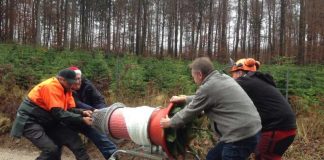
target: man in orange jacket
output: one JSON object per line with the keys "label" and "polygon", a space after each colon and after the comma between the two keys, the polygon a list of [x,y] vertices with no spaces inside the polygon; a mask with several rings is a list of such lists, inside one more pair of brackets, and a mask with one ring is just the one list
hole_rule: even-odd
{"label": "man in orange jacket", "polygon": [[37,160],[60,160],[61,152],[60,146],[64,145],[67,146],[74,154],[77,160],[88,160],[89,158],[80,138],[77,133],[66,126],[71,125],[80,125],[84,124],[88,125],[92,125],[91,111],[87,111],[75,109],[75,103],[72,95],[71,88],[76,81],[76,75],[74,71],[69,69],[64,69],[59,72],[57,76],[46,80],[37,85],[29,92],[28,96],[24,99],[19,108],[11,131],[11,135],[18,138],[22,136],[26,137],[29,140],[42,151]]}

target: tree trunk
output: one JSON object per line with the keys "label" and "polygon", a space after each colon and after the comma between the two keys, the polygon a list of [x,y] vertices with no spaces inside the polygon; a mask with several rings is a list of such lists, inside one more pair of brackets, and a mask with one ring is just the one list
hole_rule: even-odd
{"label": "tree trunk", "polygon": [[272,11],[272,18],[273,16],[272,21],[272,47],[273,45],[271,52],[272,56],[274,56],[276,51],[277,45],[276,32],[276,28],[278,24],[274,23],[276,22],[276,16],[275,3],[273,3],[272,6],[273,10]]}
{"label": "tree trunk", "polygon": [[64,15],[65,15],[64,18],[64,41],[63,45],[64,49],[68,48],[68,34],[69,18],[69,14],[68,14],[70,10],[69,5],[69,0],[65,0]]}
{"label": "tree trunk", "polygon": [[74,0],[72,0],[72,7],[71,22],[71,35],[70,46],[70,50],[73,51],[75,47],[75,24],[76,8],[76,1]]}
{"label": "tree trunk", "polygon": [[160,14],[159,16],[160,10],[160,0],[157,0],[156,9],[156,18],[155,16],[156,30],[155,41],[156,45],[155,50],[156,50],[155,52],[157,56],[159,53],[159,40],[160,36],[159,38],[160,32],[160,18],[159,20],[160,16],[159,18]]}
{"label": "tree trunk", "polygon": [[60,11],[61,13],[60,5],[61,7],[60,2],[63,0],[57,0],[56,3],[56,45],[57,49],[61,50],[62,48],[62,36],[61,21],[62,21],[61,18],[60,13],[61,15]]}
{"label": "tree trunk", "polygon": [[194,13],[192,13],[192,18],[191,33],[191,45],[190,58],[193,59],[194,59],[194,55],[196,54],[195,43],[195,34],[196,18],[196,14]]}
{"label": "tree trunk", "polygon": [[252,39],[252,56],[256,58],[256,59],[260,59],[260,39],[261,29],[262,11],[262,3],[260,4],[259,0],[253,0],[251,5],[252,11],[251,23],[252,29],[251,27],[252,33],[251,31]]}
{"label": "tree trunk", "polygon": [[281,7],[280,14],[281,14],[280,17],[280,32],[279,49],[279,56],[281,56],[285,55],[285,49],[284,51],[285,47],[285,31],[286,23],[285,25],[286,19],[285,20],[286,10],[286,1],[282,0],[281,3],[280,9]]}
{"label": "tree trunk", "polygon": [[[147,45],[145,53],[146,51],[147,55],[150,55],[151,57],[152,53],[152,40],[153,42],[152,34],[153,26],[152,28],[153,24],[153,14],[149,14],[148,16],[147,31],[147,43],[146,41]],[[149,4],[148,6],[148,11],[149,9]]]}
{"label": "tree trunk", "polygon": [[175,6],[175,14],[174,12],[175,16],[174,14],[175,19],[174,17],[175,25],[175,29],[174,44],[174,57],[177,57],[178,55],[178,27],[179,23],[178,25],[179,17],[178,19],[179,15],[178,17],[179,13],[178,14],[179,10],[179,0],[174,0]]}
{"label": "tree trunk", "polygon": [[165,9],[166,11],[166,6],[165,2],[161,2],[163,3],[162,12],[163,10],[162,17],[163,15],[162,20],[162,30],[161,28],[162,32],[162,36],[160,37],[162,37],[161,41],[160,54],[160,58],[164,57],[163,56],[164,46],[164,36],[165,22],[166,16]]}
{"label": "tree trunk", "polygon": [[141,53],[141,48],[139,48],[143,45],[140,45],[141,40],[139,39],[141,39],[140,35],[141,35],[141,11],[142,5],[141,1],[143,0],[138,0],[137,9],[137,20],[136,24],[137,22],[136,29],[136,55],[140,55],[141,54],[140,51]]}
{"label": "tree trunk", "polygon": [[143,17],[142,32],[141,41],[140,54],[144,54],[144,51],[146,47],[147,32],[148,14],[148,4],[147,0],[143,0]]}
{"label": "tree trunk", "polygon": [[40,16],[41,18],[40,13],[41,13],[40,10],[41,12],[40,5],[40,0],[35,0],[35,9],[36,25],[36,34],[35,41],[36,45],[40,46],[41,44],[41,25],[40,27],[41,22],[39,21],[41,21]]}
{"label": "tree trunk", "polygon": [[272,0],[267,0],[267,4],[268,10],[267,8],[268,18],[268,38],[267,36],[268,40],[267,39],[268,43],[267,50],[267,55],[265,59],[265,61],[270,61],[270,58],[273,50],[272,39],[272,10],[275,8],[272,8],[272,2],[273,4]]}
{"label": "tree trunk", "polygon": [[86,38],[85,39],[86,33],[86,18],[87,18],[85,14],[86,10],[86,3],[85,5],[86,0],[80,0],[80,41],[81,45],[80,43],[81,48],[85,48]]}
{"label": "tree trunk", "polygon": [[[169,14],[168,23],[168,41],[167,46],[168,44],[168,51],[167,49],[168,53],[167,54],[172,57],[173,55],[172,43],[172,39],[174,34],[173,33],[173,20],[174,18],[172,14],[172,11],[171,6],[168,11],[169,11],[168,14]],[[170,3],[173,1],[174,0],[171,0]]]}
{"label": "tree trunk", "polygon": [[228,13],[228,1],[226,0],[222,0],[222,8],[221,25],[221,31],[220,54],[220,58],[219,58],[221,62],[227,62],[228,53],[227,44],[227,31]]}
{"label": "tree trunk", "polygon": [[179,1],[179,7],[180,13],[179,11],[180,18],[179,16],[180,24],[180,33],[179,42],[180,40],[179,45],[179,55],[181,58],[183,50],[182,47],[183,49],[183,43],[182,45],[183,41],[183,30],[184,26],[183,25],[184,21],[183,23],[184,19],[184,13],[182,11],[182,1]]}
{"label": "tree trunk", "polygon": [[[127,51],[126,48],[127,50],[126,45],[126,41],[125,38],[126,40],[126,35],[127,31],[126,33],[126,28],[127,20],[126,22],[127,18],[127,13],[124,13],[125,17],[123,19],[123,28],[122,43],[122,53],[125,53]],[[125,8],[125,12],[127,12],[127,11]]]}
{"label": "tree trunk", "polygon": [[258,19],[257,34],[257,51],[255,59],[256,57],[259,61],[261,58],[261,32],[262,23],[263,15],[263,4],[264,0],[262,0],[260,1],[262,2],[258,1],[257,5],[258,3],[258,11],[259,15]]}
{"label": "tree trunk", "polygon": [[300,0],[300,7],[299,24],[299,31],[298,48],[298,56],[297,61],[298,59],[298,64],[304,64],[304,60],[305,44],[305,0]]}
{"label": "tree trunk", "polygon": [[108,14],[107,19],[107,31],[106,35],[107,41],[105,53],[105,56],[108,56],[110,54],[111,50],[111,21],[112,13],[111,15],[112,11],[112,0],[107,0],[107,10]]}
{"label": "tree trunk", "polygon": [[[4,42],[3,41],[3,27],[4,29],[3,22],[3,18],[1,18],[0,21],[0,43]],[[4,17],[3,10],[4,12],[3,2],[4,1],[0,0],[0,17]]]}
{"label": "tree trunk", "polygon": [[14,39],[14,29],[16,18],[16,12],[15,8],[16,4],[16,0],[8,0],[10,1],[6,4],[9,4],[9,13],[8,17],[9,17],[8,25],[9,23],[8,28],[8,33],[7,38],[6,36],[8,42],[12,43]]}
{"label": "tree trunk", "polygon": [[236,30],[236,34],[235,32],[236,36],[235,42],[234,53],[234,59],[237,59],[238,57],[238,50],[239,38],[240,32],[241,16],[241,0],[238,0],[238,4],[237,17]]}
{"label": "tree trunk", "polygon": [[[130,20],[129,25],[128,29],[129,27],[129,35],[130,47],[130,51],[131,53],[135,53],[135,27],[136,23],[135,25],[135,8],[133,7],[129,7],[129,11],[130,10],[128,14],[130,18],[129,18]],[[135,3],[134,0],[133,3]]]}
{"label": "tree trunk", "polygon": [[241,47],[243,49],[241,49],[245,56],[246,50],[246,45],[247,29],[247,17],[248,13],[247,0],[243,0],[243,31]]}
{"label": "tree trunk", "polygon": [[212,43],[213,35],[212,37],[213,33],[214,18],[213,13],[214,15],[213,10],[213,0],[210,0],[209,3],[209,18],[208,33],[208,37],[207,52],[208,57],[212,58]]}
{"label": "tree trunk", "polygon": [[203,4],[202,0],[200,0],[199,3],[198,7],[199,13],[199,19],[197,28],[195,45],[194,49],[196,54],[195,53],[195,57],[198,57],[199,53],[200,55],[201,49],[200,51],[201,47],[199,47],[198,54],[197,53],[198,44],[199,34],[200,36],[200,43],[199,43],[200,45],[198,46],[201,46],[201,40],[202,42],[201,33],[202,23],[203,13],[202,2]]}

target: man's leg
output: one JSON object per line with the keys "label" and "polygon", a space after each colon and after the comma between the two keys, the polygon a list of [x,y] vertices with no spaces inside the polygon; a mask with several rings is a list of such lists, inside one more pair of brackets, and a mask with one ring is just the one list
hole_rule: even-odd
{"label": "man's leg", "polygon": [[274,131],[262,132],[261,138],[256,150],[256,159],[258,160],[267,159],[276,160],[280,160],[282,156],[284,153],[292,143],[296,134],[296,130],[294,128],[293,130],[283,131]]}
{"label": "man's leg", "polygon": [[218,142],[215,147],[208,151],[206,158],[206,160],[220,160],[222,159],[222,155],[224,144],[224,142]]}
{"label": "man's leg", "polygon": [[84,126],[80,128],[80,132],[90,139],[97,147],[105,158],[108,159],[117,149],[116,145],[109,140],[107,136],[103,133],[101,133],[95,129],[89,126]]}
{"label": "man's leg", "polygon": [[225,143],[223,149],[222,156],[222,160],[243,160],[247,159],[250,155],[255,149],[258,142],[259,136],[259,132],[257,135],[235,142],[231,143]]}
{"label": "man's leg", "polygon": [[77,132],[74,131],[66,126],[60,125],[57,127],[49,131],[50,137],[52,137],[54,141],[58,143],[60,146],[64,146],[63,145],[70,149],[74,154],[77,160],[89,160],[90,158],[86,151],[85,147],[82,142],[80,137]]}
{"label": "man's leg", "polygon": [[29,140],[37,147],[41,150],[41,152],[40,156],[35,159],[39,160],[60,160],[61,153],[59,148],[53,141],[45,132],[42,126],[38,124],[34,123],[30,123],[25,125],[23,135],[25,137]]}

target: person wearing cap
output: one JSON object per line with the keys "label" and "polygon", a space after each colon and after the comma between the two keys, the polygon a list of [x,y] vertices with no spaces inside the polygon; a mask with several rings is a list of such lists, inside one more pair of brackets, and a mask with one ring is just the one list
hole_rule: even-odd
{"label": "person wearing cap", "polygon": [[292,143],[296,134],[296,118],[293,112],[291,107],[287,101],[284,97],[276,87],[275,83],[271,75],[262,73],[257,71],[261,63],[251,58],[245,58],[237,61],[233,66],[231,70],[232,75],[240,85],[246,92],[252,100],[256,107],[261,117],[262,125],[261,138],[256,150],[256,159],[259,160],[267,159],[276,160],[280,160],[284,153]]}
{"label": "person wearing cap", "polygon": [[208,153],[206,157],[207,160],[214,160],[218,159],[229,160],[227,159],[238,160],[247,159],[254,150],[258,142],[259,134],[261,127],[261,121],[258,113],[252,101],[240,86],[230,77],[215,70],[210,59],[206,57],[202,57],[194,60],[190,65],[191,73],[195,83],[199,86],[194,96],[173,96],[170,101],[176,103],[181,103],[186,102],[187,104],[184,108],[178,112],[171,118],[167,117],[160,119],[161,127],[166,128],[170,127],[175,128],[181,127],[203,112],[209,118],[213,130],[220,136],[219,141]]}
{"label": "person wearing cap", "polygon": [[[72,67],[68,68],[72,70],[76,73],[76,78],[77,82],[72,86],[73,94],[74,99],[76,104],[76,107],[79,108],[95,111],[97,109],[101,109],[107,107],[104,98],[97,89],[91,82],[91,81],[82,76],[82,72],[81,71],[78,67],[72,66]],[[106,159],[109,159],[110,157],[117,149],[116,145],[109,140],[106,134],[102,133],[101,133],[92,127],[84,125],[77,129],[87,137],[95,144],[102,154]]]}
{"label": "person wearing cap", "polygon": [[19,138],[23,136],[33,143],[37,147],[42,151],[36,159],[41,160],[60,160],[61,152],[61,146],[65,145],[73,152],[77,160],[86,160],[90,159],[78,134],[78,133],[70,129],[67,125],[78,125],[82,124],[91,125],[92,121],[91,115],[91,111],[83,111],[75,108],[75,103],[72,95],[71,88],[76,81],[76,75],[74,71],[69,69],[64,69],[59,72],[57,76],[48,79],[35,86],[28,94],[19,107],[17,113],[11,132],[11,136]]}
{"label": "person wearing cap", "polygon": [[82,77],[82,73],[80,69],[77,67],[73,66],[69,68],[69,69],[73,70],[76,74],[77,83],[75,83],[72,87],[73,91],[74,89],[73,95],[75,99],[76,105],[79,108],[95,111],[93,110],[97,109],[101,109],[107,107],[104,97],[97,89],[92,83],[91,81],[84,77]]}

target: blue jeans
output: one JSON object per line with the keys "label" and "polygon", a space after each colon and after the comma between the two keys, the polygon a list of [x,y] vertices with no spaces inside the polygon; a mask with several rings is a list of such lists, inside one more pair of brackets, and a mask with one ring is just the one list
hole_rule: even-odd
{"label": "blue jeans", "polygon": [[219,142],[218,142],[216,146],[209,151],[206,157],[206,160],[243,160],[247,159],[252,152],[254,152],[260,136],[260,133],[257,133],[257,134],[251,137],[238,141],[229,143]]}
{"label": "blue jeans", "polygon": [[100,132],[96,130],[96,129],[89,126],[83,126],[79,128],[80,132],[90,139],[97,147],[105,158],[108,159],[117,149],[116,145],[109,140],[106,134]]}

